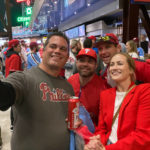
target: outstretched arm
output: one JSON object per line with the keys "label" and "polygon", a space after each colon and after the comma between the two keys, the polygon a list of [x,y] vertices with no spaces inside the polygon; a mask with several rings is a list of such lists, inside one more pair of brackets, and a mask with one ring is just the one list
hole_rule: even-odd
{"label": "outstretched arm", "polygon": [[8,108],[14,104],[15,98],[16,96],[15,91],[13,87],[10,83],[0,81],[0,98],[1,96],[0,101],[0,110],[4,111],[8,109]]}

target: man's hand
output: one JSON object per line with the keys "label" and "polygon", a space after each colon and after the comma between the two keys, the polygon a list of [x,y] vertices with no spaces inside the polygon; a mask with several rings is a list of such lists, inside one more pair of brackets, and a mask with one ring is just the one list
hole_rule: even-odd
{"label": "man's hand", "polygon": [[105,150],[105,147],[103,145],[100,141],[100,135],[95,136],[91,137],[89,143],[88,144],[84,146],[84,150]]}
{"label": "man's hand", "polygon": [[[79,118],[77,122],[75,123],[75,127],[78,128],[83,124],[83,121]],[[68,122],[68,118],[66,118],[65,121]]]}

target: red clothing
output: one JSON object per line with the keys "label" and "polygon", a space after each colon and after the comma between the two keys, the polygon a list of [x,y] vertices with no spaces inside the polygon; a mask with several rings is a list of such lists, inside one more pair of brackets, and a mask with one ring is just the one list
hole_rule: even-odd
{"label": "red clothing", "polygon": [[150,64],[150,59],[147,59],[146,62]]}
{"label": "red clothing", "polygon": [[[80,97],[80,101],[86,109],[89,112],[94,123],[95,124],[97,125],[98,120],[99,108],[99,100],[100,102],[99,94],[101,91],[107,88],[105,84],[104,83],[104,82],[100,77],[95,74],[91,81],[88,82],[85,86],[81,88],[80,85],[79,77],[79,73],[72,75],[68,80],[72,86],[74,90],[75,94],[75,96]],[[80,87],[81,89],[81,94],[80,91]]]}
{"label": "red clothing", "polygon": [[[135,69],[136,76],[136,80],[142,83],[150,83],[150,64],[142,60],[136,59],[135,60],[136,71]],[[106,80],[107,74],[107,70],[106,68],[104,72],[102,71],[101,77]]]}
{"label": "red clothing", "polygon": [[9,74],[11,70],[16,71],[22,71],[21,61],[21,57],[17,54],[13,53],[15,54],[13,54],[9,57],[6,57],[5,64],[5,76],[6,78]]}
{"label": "red clothing", "polygon": [[[150,150],[150,84],[141,84],[132,89],[125,98],[122,104],[119,114],[118,125],[117,134],[118,140],[116,143],[106,146],[106,150]],[[113,116],[115,102],[116,92],[116,88],[111,88],[101,92],[100,97],[101,101],[100,102],[100,108],[99,125],[98,125],[96,133],[100,134],[101,140],[104,145],[106,145],[106,144],[111,132]]]}

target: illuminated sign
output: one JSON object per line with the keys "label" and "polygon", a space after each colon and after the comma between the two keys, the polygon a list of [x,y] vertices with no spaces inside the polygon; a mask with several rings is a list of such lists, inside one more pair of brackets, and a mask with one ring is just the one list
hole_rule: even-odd
{"label": "illuminated sign", "polygon": [[17,3],[26,2],[27,5],[29,6],[31,2],[31,0],[16,0]]}
{"label": "illuminated sign", "polygon": [[17,20],[19,22],[29,22],[31,19],[31,17],[18,17]]}
{"label": "illuminated sign", "polygon": [[29,26],[29,22],[25,22],[25,26],[28,27]]}
{"label": "illuminated sign", "polygon": [[32,15],[32,7],[26,7],[25,9],[26,15]]}

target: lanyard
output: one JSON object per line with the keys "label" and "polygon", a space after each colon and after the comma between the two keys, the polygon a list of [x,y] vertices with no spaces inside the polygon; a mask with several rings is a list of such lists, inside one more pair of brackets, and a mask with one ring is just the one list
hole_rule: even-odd
{"label": "lanyard", "polygon": [[112,125],[112,127],[118,115],[122,104],[124,100],[127,95],[136,85],[134,85],[136,84],[132,85],[126,93],[118,109],[113,118]]}

